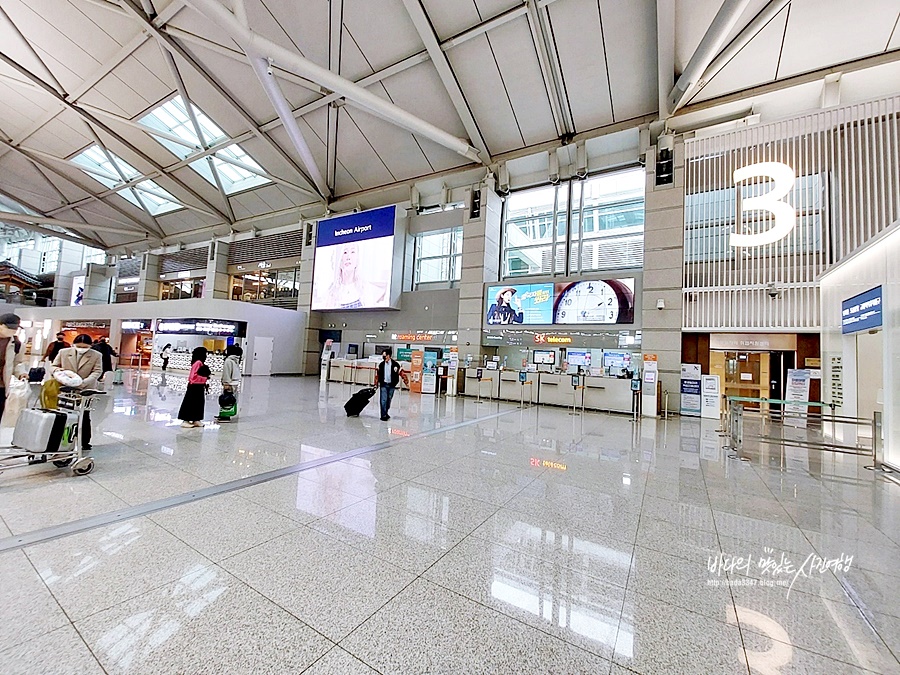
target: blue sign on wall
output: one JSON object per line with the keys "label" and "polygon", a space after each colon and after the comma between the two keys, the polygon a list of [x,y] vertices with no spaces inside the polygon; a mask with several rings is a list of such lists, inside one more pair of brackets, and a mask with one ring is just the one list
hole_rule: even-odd
{"label": "blue sign on wall", "polygon": [[350,242],[393,236],[396,211],[395,205],[326,219],[319,221],[316,243],[317,248]]}
{"label": "blue sign on wall", "polygon": [[882,287],[878,286],[842,302],[842,333],[846,334],[879,328],[883,325],[882,312]]}

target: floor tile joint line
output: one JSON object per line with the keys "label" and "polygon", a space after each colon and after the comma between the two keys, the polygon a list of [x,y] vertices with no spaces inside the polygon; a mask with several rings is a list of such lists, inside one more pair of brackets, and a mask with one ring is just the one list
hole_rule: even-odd
{"label": "floor tile joint line", "polygon": [[322,466],[354,458],[404,443],[501,417],[519,411],[515,408],[433,429],[403,438],[393,439],[330,456],[312,460],[243,478],[111,512],[100,514],[10,537],[0,540],[0,553],[16,550],[142,516],[253,486]]}

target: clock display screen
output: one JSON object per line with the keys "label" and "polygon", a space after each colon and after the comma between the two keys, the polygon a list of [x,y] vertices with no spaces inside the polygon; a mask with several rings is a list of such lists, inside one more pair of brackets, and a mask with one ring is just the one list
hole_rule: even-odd
{"label": "clock display screen", "polygon": [[613,279],[611,280],[595,280],[556,284],[555,300],[553,324],[611,324],[634,323],[634,279]]}

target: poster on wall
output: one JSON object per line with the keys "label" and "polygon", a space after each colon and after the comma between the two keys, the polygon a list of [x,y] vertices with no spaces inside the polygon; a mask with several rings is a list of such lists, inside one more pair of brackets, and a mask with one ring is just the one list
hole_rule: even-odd
{"label": "poster on wall", "polygon": [[71,295],[70,306],[81,306],[83,305],[86,280],[86,276],[84,275],[74,276]]}
{"label": "poster on wall", "polygon": [[553,323],[558,324],[617,324],[634,322],[634,279],[619,279],[581,281],[556,284]]}
{"label": "poster on wall", "polygon": [[543,325],[552,323],[553,295],[554,285],[550,283],[488,286],[485,305],[487,309],[485,318],[487,325]]}
{"label": "poster on wall", "polygon": [[394,257],[394,235],[396,207],[391,206],[319,221],[315,255],[311,310],[337,310],[383,308],[392,306],[392,284]]}
{"label": "poster on wall", "polygon": [[701,386],[701,366],[698,364],[685,364],[681,364],[680,399],[680,413],[685,416],[700,416],[702,407]]}

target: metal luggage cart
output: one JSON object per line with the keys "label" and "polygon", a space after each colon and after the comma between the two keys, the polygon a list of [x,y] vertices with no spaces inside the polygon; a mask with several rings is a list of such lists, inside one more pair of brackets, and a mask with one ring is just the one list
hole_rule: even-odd
{"label": "metal luggage cart", "polygon": [[84,456],[84,449],[80,433],[83,423],[84,413],[91,410],[93,401],[96,396],[106,395],[105,391],[88,389],[82,390],[71,387],[61,387],[58,399],[58,410],[50,412],[62,412],[68,415],[62,437],[56,452],[37,452],[13,446],[0,447],[0,474],[9,469],[24,467],[51,462],[58,468],[71,468],[72,474],[77,476],[90,474],[94,468],[94,458]]}

